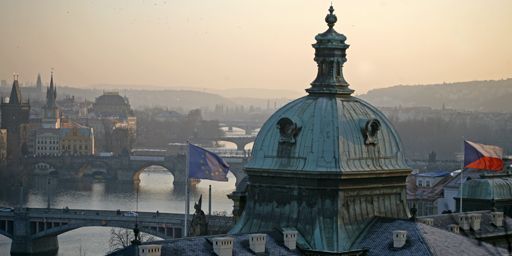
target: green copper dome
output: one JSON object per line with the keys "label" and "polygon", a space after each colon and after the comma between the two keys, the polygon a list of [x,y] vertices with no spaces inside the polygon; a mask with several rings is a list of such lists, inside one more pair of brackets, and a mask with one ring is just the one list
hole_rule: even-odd
{"label": "green copper dome", "polygon": [[473,179],[469,180],[463,184],[463,199],[471,199],[494,200],[508,200],[512,199],[512,179],[510,178],[499,177],[497,178]]}
{"label": "green copper dome", "polygon": [[403,169],[408,169],[404,159],[399,138],[389,121],[382,112],[366,102],[355,97],[340,97],[336,95],[308,95],[292,102],[281,108],[270,117],[260,130],[253,147],[252,160],[246,165],[246,169],[267,169],[289,171],[327,172],[340,172],[379,171]]}
{"label": "green copper dome", "polygon": [[385,115],[376,108],[360,99],[350,96],[353,92],[343,75],[343,65],[346,61],[346,51],[350,46],[345,44],[346,36],[337,32],[333,28],[337,20],[332,5],[325,19],[329,29],[315,37],[316,43],[312,45],[315,50],[315,60],[318,66],[317,76],[306,91],[310,94],[286,105],[273,114],[262,127],[253,146],[252,160],[246,165],[246,169],[266,169],[291,171],[332,172],[379,171],[407,169],[401,148],[399,137]]}
{"label": "green copper dome", "polygon": [[230,233],[235,234],[246,233],[269,232],[276,230],[294,230],[298,232],[297,245],[300,249],[321,255],[359,249],[353,247],[376,216],[392,218],[408,218],[405,180],[410,171],[405,162],[399,138],[389,121],[377,108],[351,95],[353,91],[343,76],[342,67],[346,60],[346,51],[349,46],[345,43],[346,37],[333,29],[337,20],[332,5],[325,20],[329,29],[315,37],[315,61],[318,65],[317,76],[307,90],[309,94],[286,105],[274,113],[260,129],[252,150],[252,158],[244,167],[248,178],[245,196],[239,196],[237,205],[244,205],[242,214]]}

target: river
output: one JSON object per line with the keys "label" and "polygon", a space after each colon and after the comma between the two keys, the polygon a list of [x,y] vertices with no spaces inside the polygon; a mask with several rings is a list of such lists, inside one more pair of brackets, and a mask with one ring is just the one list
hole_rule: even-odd
{"label": "river", "polygon": [[[34,177],[28,190],[4,180],[0,182],[0,206],[8,206],[13,207],[19,205],[21,201],[24,207],[47,207],[48,199],[52,208],[62,208],[67,207],[72,208],[109,210],[136,211],[137,205],[137,185],[129,183],[119,184],[120,183],[91,179],[84,179],[77,181],[67,181],[51,178],[49,184],[47,177]],[[173,186],[173,177],[166,169],[156,166],[151,166],[140,174],[140,183],[138,193],[138,211],[155,211],[177,213],[184,213],[185,198],[183,191],[176,191]],[[78,255],[103,255],[109,251],[109,242],[111,227],[86,227],[67,232],[58,236],[59,244],[58,256]],[[212,184],[212,212],[231,214],[233,203],[225,196],[235,189],[235,177],[229,172],[227,182],[221,182],[202,180],[191,192],[191,212],[193,212],[193,202],[203,195],[203,209],[207,214],[208,208],[208,187]],[[0,235],[0,255],[9,255],[11,241],[6,237]]]}

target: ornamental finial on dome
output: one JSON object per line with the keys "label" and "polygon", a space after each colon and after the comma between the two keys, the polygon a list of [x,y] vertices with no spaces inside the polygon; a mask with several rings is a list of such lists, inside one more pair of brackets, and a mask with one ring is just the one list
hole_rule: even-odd
{"label": "ornamental finial on dome", "polygon": [[349,45],[345,43],[346,37],[342,34],[337,32],[333,27],[337,20],[332,4],[330,5],[329,12],[325,18],[325,20],[329,27],[325,32],[319,34],[315,37],[316,43],[312,45],[315,50],[315,57],[314,59],[317,64],[318,68],[317,76],[309,88],[305,90],[311,94],[332,94],[350,96],[354,91],[348,87],[350,86],[343,76],[343,65],[346,61],[346,51],[349,47]]}
{"label": "ornamental finial on dome", "polygon": [[331,2],[331,5],[329,9],[329,15],[328,13],[325,19],[326,23],[328,24],[329,28],[332,28],[337,21],[337,18],[335,14],[333,14],[334,10],[334,9]]}

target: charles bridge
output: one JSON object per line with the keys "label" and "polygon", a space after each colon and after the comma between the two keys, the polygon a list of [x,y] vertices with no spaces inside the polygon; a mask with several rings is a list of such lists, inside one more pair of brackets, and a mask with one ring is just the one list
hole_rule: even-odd
{"label": "charles bridge", "polygon": [[[37,175],[52,175],[60,178],[67,179],[80,178],[90,176],[95,177],[100,176],[106,179],[122,181],[129,181],[138,180],[139,174],[144,171],[147,167],[154,166],[161,166],[170,172],[174,177],[174,186],[179,187],[185,185],[186,162],[186,156],[182,154],[157,157],[131,156],[111,156],[107,157],[97,156],[58,156],[28,157],[23,159],[22,164],[22,168],[27,172]],[[233,150],[231,151],[226,151],[221,155],[230,166],[230,171],[234,174],[237,184],[246,176],[241,167],[247,162],[248,156],[246,152]]]}
{"label": "charles bridge", "polygon": [[[184,214],[147,212],[129,213],[116,211],[102,210],[64,209],[30,208],[17,208],[7,212],[5,211],[0,212],[0,235],[4,235],[12,240],[11,249],[11,255],[22,255],[43,253],[48,254],[56,253],[58,249],[58,241],[57,236],[66,232],[83,227],[89,227],[93,226],[102,227],[116,227],[120,228],[133,229],[136,222],[140,231],[163,239],[170,239],[183,237]],[[209,230],[215,232],[225,232],[227,228],[231,227],[233,223],[233,218],[224,216],[211,216],[208,218],[209,226]]]}

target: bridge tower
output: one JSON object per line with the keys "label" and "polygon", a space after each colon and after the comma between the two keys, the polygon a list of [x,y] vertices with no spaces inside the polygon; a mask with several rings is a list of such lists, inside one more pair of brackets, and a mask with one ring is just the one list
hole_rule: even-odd
{"label": "bridge tower", "polygon": [[27,144],[23,141],[22,130],[22,126],[28,124],[29,120],[30,105],[29,102],[23,102],[21,92],[18,81],[18,76],[15,75],[8,103],[4,102],[2,97],[1,108],[1,128],[7,130],[7,159],[11,161],[15,161],[19,160],[22,154],[23,145]]}

